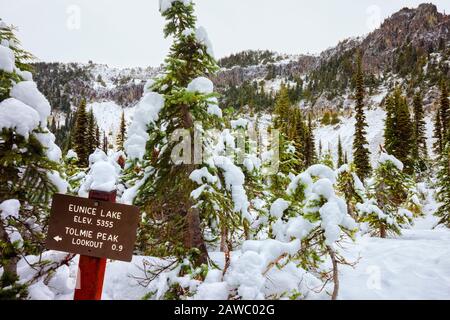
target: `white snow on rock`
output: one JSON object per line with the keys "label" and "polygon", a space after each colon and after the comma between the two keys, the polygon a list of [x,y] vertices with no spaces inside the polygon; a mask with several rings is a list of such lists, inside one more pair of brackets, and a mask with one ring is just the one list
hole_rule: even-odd
{"label": "white snow on rock", "polygon": [[29,134],[39,126],[40,118],[38,112],[29,106],[18,100],[13,98],[10,98],[5,100],[0,103],[0,128],[13,129],[20,135],[25,136],[23,137],[28,138]]}
{"label": "white snow on rock", "polygon": [[198,92],[204,94],[209,94],[213,93],[214,89],[214,87],[213,82],[209,79],[205,77],[199,77],[194,79],[189,83],[187,87],[187,91],[192,92]]}
{"label": "white snow on rock", "polygon": [[35,109],[38,113],[40,117],[40,124],[44,129],[47,125],[47,120],[50,115],[51,107],[48,101],[41,92],[37,89],[37,85],[32,81],[22,81],[13,86],[10,93],[10,96],[17,99],[31,107]]}
{"label": "white snow on rock", "polygon": [[0,70],[10,73],[14,72],[15,64],[15,59],[14,52],[9,48],[5,46],[1,45],[0,46]]}
{"label": "white snow on rock", "polygon": [[159,114],[164,106],[164,96],[154,92],[146,93],[135,108],[132,123],[128,130],[128,137],[124,144],[125,151],[130,159],[137,159],[142,160],[145,154],[145,149],[149,136],[147,132],[149,124],[154,123],[159,119]]}
{"label": "white snow on rock", "polygon": [[0,215],[2,219],[6,219],[10,217],[14,218],[18,218],[19,215],[20,203],[18,200],[14,199],[4,200],[0,205]]}

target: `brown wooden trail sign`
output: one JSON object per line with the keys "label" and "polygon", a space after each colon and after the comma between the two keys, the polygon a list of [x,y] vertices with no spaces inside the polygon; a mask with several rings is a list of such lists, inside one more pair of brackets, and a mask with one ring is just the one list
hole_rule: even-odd
{"label": "brown wooden trail sign", "polygon": [[93,257],[114,259],[128,262],[132,260],[134,246],[136,239],[136,231],[138,226],[139,216],[139,209],[135,206],[131,206],[93,199],[83,198],[59,194],[55,194],[53,199],[46,243],[48,249],[78,254]]}

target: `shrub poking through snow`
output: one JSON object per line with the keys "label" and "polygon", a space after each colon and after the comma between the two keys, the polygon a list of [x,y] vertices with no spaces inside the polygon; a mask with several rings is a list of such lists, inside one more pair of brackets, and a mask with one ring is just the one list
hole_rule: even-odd
{"label": "shrub poking through snow", "polygon": [[[55,143],[55,136],[47,129],[47,119],[50,115],[50,105],[43,95],[39,92],[31,76],[27,62],[31,55],[21,49],[12,29],[1,22],[0,27],[0,216],[0,240],[2,273],[0,277],[0,298],[20,298],[26,295],[25,288],[31,283],[18,278],[17,264],[22,257],[32,254],[39,255],[44,251],[43,240],[45,234],[50,200],[55,192],[66,193],[68,183],[60,176],[61,168],[59,164],[61,157],[61,151]],[[39,276],[47,275],[44,262],[40,260],[33,266]]]}
{"label": "shrub poking through snow", "polygon": [[410,178],[403,171],[403,164],[399,160],[392,156],[382,152],[378,162],[378,166],[375,170],[374,177],[369,186],[369,199],[363,203],[358,204],[357,208],[361,217],[361,221],[368,223],[372,233],[384,238],[389,234],[400,235],[402,227],[406,227],[411,223],[414,214],[408,209],[411,208],[410,195],[410,190],[414,190],[414,185]]}
{"label": "shrub poking through snow", "polygon": [[[230,270],[224,277],[230,287],[235,288],[234,294],[244,299],[276,299],[284,297],[295,298],[305,298],[314,293],[309,288],[314,287],[318,291],[330,281],[334,281],[334,288],[331,294],[333,298],[337,298],[339,285],[338,276],[338,263],[346,263],[338,251],[336,244],[345,236],[351,237],[357,226],[354,220],[349,216],[345,200],[338,196],[335,191],[336,176],[333,170],[323,165],[316,165],[309,168],[304,172],[296,176],[291,176],[290,182],[282,197],[272,202],[268,211],[267,232],[272,239],[247,241],[242,244],[242,256],[230,266]],[[271,285],[272,278],[279,279],[286,285],[278,286]],[[322,264],[329,260],[332,266],[330,270],[324,271]],[[307,283],[302,283],[300,279],[304,279]],[[290,282],[290,286],[285,283]]]}
{"label": "shrub poking through snow", "polygon": [[356,173],[356,169],[354,164],[344,164],[336,171],[337,177],[337,183],[336,188],[340,195],[344,197],[346,202],[348,211],[350,216],[351,216],[358,221],[356,205],[365,201],[367,196],[365,187],[359,178]]}

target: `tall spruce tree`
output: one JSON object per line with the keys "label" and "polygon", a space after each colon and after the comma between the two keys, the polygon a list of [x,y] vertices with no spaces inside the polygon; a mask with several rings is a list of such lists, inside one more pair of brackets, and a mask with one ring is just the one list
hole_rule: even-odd
{"label": "tall spruce tree", "polygon": [[95,142],[96,140],[96,144],[95,146],[96,148],[100,148],[101,143],[100,130],[99,126],[97,125],[96,124],[95,134],[96,138]]}
{"label": "tall spruce tree", "polygon": [[103,136],[102,143],[101,147],[105,154],[108,154],[109,144],[108,138],[108,134],[104,131],[103,132]]}
{"label": "tall spruce tree", "polygon": [[440,219],[438,223],[446,226],[450,228],[450,143],[447,143],[444,151],[440,159],[437,183],[438,189],[436,198],[440,204],[438,209],[435,214]]}
{"label": "tall spruce tree", "polygon": [[298,108],[293,108],[292,112],[293,124],[291,130],[290,138],[294,144],[295,150],[295,155],[299,163],[297,169],[296,167],[296,172],[300,172],[300,170],[305,169],[306,159],[307,149],[306,151],[307,145],[306,141],[307,139],[307,129],[303,117],[301,110]]}
{"label": "tall spruce tree", "polygon": [[392,152],[396,147],[397,140],[395,135],[396,121],[395,109],[394,100],[393,94],[388,94],[386,98],[385,104],[386,114],[385,126],[384,130],[385,148],[388,152],[392,153]]}
{"label": "tall spruce tree", "polygon": [[274,112],[275,116],[274,122],[275,128],[280,129],[283,133],[287,134],[290,120],[292,116],[290,113],[291,108],[291,104],[289,96],[289,92],[287,86],[283,83],[277,96],[275,104],[275,108]]}
{"label": "tall spruce tree", "polygon": [[356,169],[357,175],[363,180],[367,178],[371,172],[371,168],[369,156],[369,151],[366,146],[368,143],[366,137],[366,129],[367,125],[364,110],[364,81],[362,67],[362,57],[360,52],[357,57],[357,68],[355,77],[356,83],[356,90],[355,97],[356,103],[355,107],[356,111],[356,119],[355,132],[353,146],[353,159]]}
{"label": "tall spruce tree", "polygon": [[369,195],[373,198],[366,203],[357,205],[359,211],[363,222],[367,222],[372,230],[372,234],[385,238],[390,234],[400,235],[402,226],[412,222],[413,214],[409,209],[408,197],[411,189],[414,189],[414,185],[409,175],[403,172],[404,166],[398,159],[383,152],[380,156],[378,165],[374,173],[373,183],[369,187]]}
{"label": "tall spruce tree", "polygon": [[86,100],[82,99],[80,104],[77,110],[75,126],[74,137],[72,140],[73,142],[73,148],[77,154],[78,158],[78,162],[79,166],[83,167],[87,167],[88,165],[89,147],[87,143],[88,134],[89,130],[89,126],[88,115],[86,111]]}
{"label": "tall spruce tree", "polygon": [[307,127],[305,131],[305,167],[308,167],[312,165],[316,162],[316,151],[314,134],[313,130],[312,119],[310,114],[308,114],[308,120]]}
{"label": "tall spruce tree", "polygon": [[415,164],[416,171],[421,172],[426,171],[428,154],[427,148],[426,131],[426,124],[424,118],[424,112],[421,92],[417,91],[414,97],[413,104],[414,116],[413,147],[413,160]]}
{"label": "tall spruce tree", "polygon": [[345,163],[344,158],[344,154],[341,140],[341,136],[339,134],[338,141],[338,148],[337,146],[338,151],[338,155],[337,166],[339,168]]}
{"label": "tall spruce tree", "polygon": [[396,158],[400,160],[405,166],[405,173],[411,173],[413,168],[413,159],[411,158],[411,154],[413,149],[414,139],[413,141],[414,134],[409,109],[406,98],[400,95],[398,99],[396,93],[396,108],[395,106],[397,118],[396,125],[396,133],[398,141],[399,141],[398,146],[393,154]]}
{"label": "tall spruce tree", "polygon": [[86,138],[87,152],[88,156],[94,152],[97,147],[97,134],[96,130],[97,126],[96,120],[92,109],[91,109],[88,114],[88,122]]}
{"label": "tall spruce tree", "polygon": [[448,91],[446,82],[442,79],[441,85],[440,108],[440,112],[441,124],[442,130],[443,148],[445,148],[446,144],[449,140],[450,124],[450,106],[448,96]]}
{"label": "tall spruce tree", "polygon": [[414,130],[406,98],[402,94],[401,90],[398,86],[387,100],[387,118],[385,124],[385,140],[386,150],[404,164],[405,168],[405,173],[411,174],[414,167],[414,163],[412,155],[414,148]]}
{"label": "tall spruce tree", "polygon": [[123,150],[123,146],[126,138],[126,133],[127,129],[126,125],[125,114],[126,113],[122,112],[120,126],[119,131],[117,135],[116,142],[117,150]]}
{"label": "tall spruce tree", "polygon": [[433,139],[434,137],[435,141],[433,144],[434,153],[436,154],[438,158],[442,155],[443,151],[443,136],[442,123],[439,109],[438,109],[435,114],[434,124]]}
{"label": "tall spruce tree", "polygon": [[[150,89],[153,97],[158,100],[162,98],[164,102],[154,123],[148,126],[149,139],[144,156],[153,169],[149,172],[149,176],[141,186],[135,201],[148,215],[143,225],[141,235],[147,245],[146,251],[163,256],[177,257],[181,261],[188,259],[194,267],[198,267],[207,262],[208,257],[202,229],[210,221],[218,221],[220,230],[237,215],[224,190],[220,193],[214,191],[214,186],[207,191],[215,194],[203,193],[200,198],[192,196],[192,192],[198,188],[197,183],[190,178],[191,174],[206,171],[215,174],[229,168],[226,158],[211,159],[215,167],[195,159],[195,152],[183,149],[182,160],[173,161],[173,153],[178,156],[179,139],[174,139],[178,132],[183,132],[183,141],[192,141],[187,143],[188,148],[193,146],[194,136],[197,132],[196,121],[201,121],[202,130],[221,128],[224,121],[216,115],[207,112],[208,106],[215,102],[212,83],[207,77],[218,70],[209,45],[209,41],[203,28],[196,29],[196,18],[194,14],[194,4],[190,1],[173,1],[168,5],[161,6],[161,13],[167,21],[163,34],[174,39],[169,54],[165,61],[165,72],[163,77],[157,79]],[[220,204],[221,210],[216,209]]]}

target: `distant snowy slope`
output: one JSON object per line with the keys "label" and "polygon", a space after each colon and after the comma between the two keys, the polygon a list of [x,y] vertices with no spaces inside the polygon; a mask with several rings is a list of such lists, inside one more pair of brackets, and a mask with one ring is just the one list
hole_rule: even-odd
{"label": "distant snowy slope", "polygon": [[112,133],[113,137],[115,138],[119,130],[121,117],[123,110],[125,113],[125,117],[127,124],[131,123],[132,117],[134,113],[135,108],[123,108],[114,102],[109,101],[107,102],[95,102],[87,105],[87,110],[89,111],[92,109],[95,117],[101,132]]}
{"label": "distant snowy slope", "polygon": [[[319,149],[319,141],[321,141],[322,147],[322,151],[326,152],[329,148],[335,161],[337,160],[337,149],[339,136],[340,136],[344,152],[347,152],[349,161],[352,161],[352,153],[353,137],[355,128],[355,119],[353,116],[349,118],[341,118],[341,123],[336,125],[330,125],[316,128],[314,131],[316,142],[316,148]],[[366,112],[366,117],[368,125],[367,132],[367,138],[371,155],[371,162],[375,164],[379,153],[379,146],[384,144],[384,124],[386,116],[386,112],[382,108],[377,108]],[[429,115],[425,118],[426,124],[429,154],[432,155],[433,135],[433,124],[431,115]]]}

